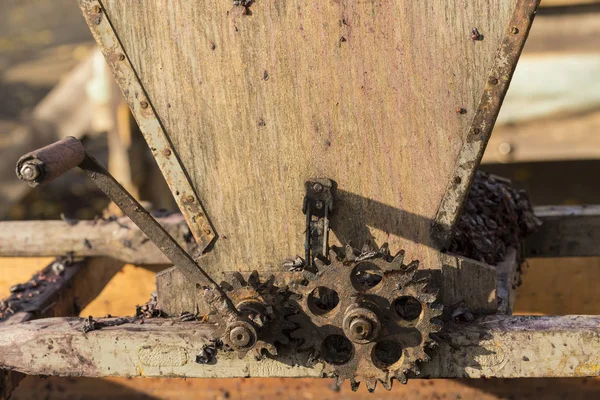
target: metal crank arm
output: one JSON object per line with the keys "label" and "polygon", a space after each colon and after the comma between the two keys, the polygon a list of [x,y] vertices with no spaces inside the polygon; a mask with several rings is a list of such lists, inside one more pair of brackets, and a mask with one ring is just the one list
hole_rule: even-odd
{"label": "metal crank arm", "polygon": [[83,145],[80,141],[73,137],[69,137],[29,153],[20,158],[17,164],[17,177],[34,187],[53,180],[76,166],[80,167],[95,183],[140,229],[185,276],[191,282],[198,287],[207,290],[207,301],[220,312],[237,316],[237,310],[227,295],[215,281],[193,259],[161,225],[153,216],[148,213],[132,195],[120,185],[112,175],[92,157],[87,154]]}

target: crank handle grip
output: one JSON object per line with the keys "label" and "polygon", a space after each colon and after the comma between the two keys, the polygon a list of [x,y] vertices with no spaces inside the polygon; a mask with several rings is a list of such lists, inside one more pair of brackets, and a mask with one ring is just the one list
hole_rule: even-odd
{"label": "crank handle grip", "polygon": [[17,163],[16,170],[17,177],[26,182],[33,187],[52,181],[82,163],[86,156],[85,148],[79,140],[73,137],[68,137],[49,145],[26,154],[19,159]]}

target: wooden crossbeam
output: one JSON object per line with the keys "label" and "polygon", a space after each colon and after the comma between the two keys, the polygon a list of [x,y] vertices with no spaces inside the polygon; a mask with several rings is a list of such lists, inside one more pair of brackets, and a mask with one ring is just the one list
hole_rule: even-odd
{"label": "wooden crossbeam", "polygon": [[[147,265],[170,264],[169,260],[163,254],[139,229],[128,217],[112,220],[84,221],[71,220],[65,221],[12,221],[0,222],[0,256],[6,257],[19,256],[36,257],[64,255],[71,252],[77,256],[90,257],[104,256],[118,259],[124,262],[139,265]],[[177,241],[189,251],[194,251],[194,245],[188,240],[189,230],[181,214],[176,213],[157,219]]]}
{"label": "wooden crossbeam", "polygon": [[[209,339],[216,326],[200,322],[182,322],[166,319],[150,319],[140,323],[130,323],[84,333],[85,320],[78,318],[54,318],[0,328],[0,366],[29,374],[42,375],[104,377],[111,376],[134,377],[199,377],[203,378],[248,377],[322,377],[321,364],[311,368],[300,366],[299,356],[295,354],[257,361],[251,356],[241,360],[231,353],[219,352],[213,365],[196,363],[196,356],[202,352],[203,346],[211,344]],[[522,317],[492,316],[477,320],[473,323],[447,326],[439,339],[439,347],[434,350],[432,361],[423,367],[421,377],[433,378],[534,377],[583,377],[600,375],[600,316]]]}
{"label": "wooden crossbeam", "polygon": [[589,205],[587,206],[555,206],[535,207],[535,215],[541,219],[543,225],[541,229],[526,240],[525,247],[527,257],[533,258],[542,257],[589,257],[600,256],[600,205]]}

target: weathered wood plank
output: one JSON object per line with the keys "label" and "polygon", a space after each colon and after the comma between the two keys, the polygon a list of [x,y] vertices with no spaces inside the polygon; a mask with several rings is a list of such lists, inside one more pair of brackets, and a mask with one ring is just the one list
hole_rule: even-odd
{"label": "weathered wood plank", "polygon": [[[62,280],[46,293],[42,293],[43,299],[35,303],[37,307],[18,312],[0,323],[0,328],[10,330],[12,326],[39,318],[75,316],[97,296],[108,282],[123,266],[122,262],[104,258],[91,258],[68,267]],[[11,394],[25,376],[21,372],[0,369],[0,400],[8,400]]]}
{"label": "weathered wood plank", "polygon": [[[467,133],[502,37],[506,34],[516,0],[474,1],[459,7],[445,1],[420,2],[383,0],[376,3],[296,2],[254,2],[247,15],[227,1],[126,3],[110,0],[102,3],[146,92],[135,94],[149,99],[185,166],[220,238],[206,261],[209,269],[269,270],[286,257],[302,254],[304,219],[300,212],[304,180],[325,175],[339,183],[337,210],[332,222],[334,241],[359,247],[367,240],[380,244],[388,241],[393,249],[402,248],[426,265],[431,260],[430,225],[452,176],[456,158]],[[474,26],[485,36],[482,42],[471,39]],[[91,9],[97,2],[81,0],[84,9]],[[115,64],[117,55],[106,54]]]}
{"label": "weathered wood plank", "polygon": [[525,245],[526,256],[531,258],[542,257],[589,257],[600,256],[600,206],[595,205],[587,206],[557,206],[535,207],[535,213],[542,221],[542,226],[538,232],[527,238]]}
{"label": "weathered wood plank", "polygon": [[[101,377],[112,376],[137,377],[142,376],[205,377],[321,377],[320,363],[313,368],[300,367],[293,356],[255,361],[252,356],[241,360],[232,354],[218,353],[216,365],[197,364],[194,359],[207,342],[214,325],[197,322],[176,322],[169,320],[147,320],[142,324],[129,324],[83,333],[84,320],[72,318],[39,320],[14,326],[9,329],[0,327],[0,366],[31,374]],[[450,377],[578,377],[600,375],[600,317],[591,316],[537,317],[508,317],[492,316],[464,325],[452,325],[448,327],[431,361],[423,367],[421,377],[433,378]]]}
{"label": "weathered wood plank", "polygon": [[[138,265],[147,265],[170,264],[170,262],[164,255],[139,229],[129,218],[124,217],[114,220],[82,221],[12,221],[0,222],[0,255],[4,257],[25,256],[33,257],[65,255],[70,252],[77,256],[102,256],[115,258],[123,262]],[[182,246],[190,251],[194,250],[194,246],[185,238],[189,235],[189,230],[181,214],[168,215],[157,219]]]}

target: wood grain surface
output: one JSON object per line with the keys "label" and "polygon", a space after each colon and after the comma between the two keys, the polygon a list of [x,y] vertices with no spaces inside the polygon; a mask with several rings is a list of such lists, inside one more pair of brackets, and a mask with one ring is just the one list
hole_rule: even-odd
{"label": "wood grain surface", "polygon": [[[430,226],[451,178],[455,161],[515,4],[514,0],[478,0],[460,4],[437,0],[423,2],[386,0],[349,2],[254,1],[247,14],[227,1],[184,2],[151,0],[139,2],[107,0],[102,3],[151,102],[183,162],[220,238],[206,261],[209,270],[272,270],[280,261],[303,252],[304,217],[301,212],[304,180],[314,177],[329,177],[338,183],[336,211],[332,218],[333,242],[361,247],[368,240],[377,245],[389,242],[392,249],[406,248],[408,256],[427,264],[431,259]],[[471,39],[474,27],[484,36],[481,42]]]}

